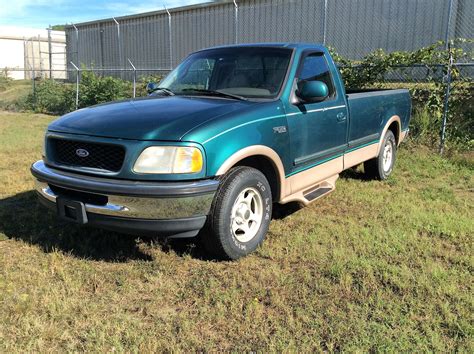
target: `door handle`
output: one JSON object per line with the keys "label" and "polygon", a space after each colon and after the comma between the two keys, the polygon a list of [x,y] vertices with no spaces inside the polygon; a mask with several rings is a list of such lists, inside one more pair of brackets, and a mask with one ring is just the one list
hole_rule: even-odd
{"label": "door handle", "polygon": [[346,116],[343,112],[339,112],[341,113],[338,113],[336,117],[337,117],[337,121],[340,122],[342,122],[346,121]]}

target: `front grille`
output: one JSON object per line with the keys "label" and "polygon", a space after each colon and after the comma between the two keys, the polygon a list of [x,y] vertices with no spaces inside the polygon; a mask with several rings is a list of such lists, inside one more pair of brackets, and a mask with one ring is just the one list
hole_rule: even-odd
{"label": "front grille", "polygon": [[50,147],[52,151],[51,155],[54,162],[60,164],[72,166],[93,168],[115,172],[117,172],[121,169],[125,155],[125,149],[121,146],[116,145],[76,141],[53,138],[50,138]]}

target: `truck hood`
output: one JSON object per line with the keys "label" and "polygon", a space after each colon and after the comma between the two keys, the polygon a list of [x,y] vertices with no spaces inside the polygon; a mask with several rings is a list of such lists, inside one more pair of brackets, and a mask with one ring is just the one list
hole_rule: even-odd
{"label": "truck hood", "polygon": [[48,131],[65,133],[139,140],[166,140],[179,141],[190,130],[210,120],[235,111],[256,104],[252,102],[217,98],[172,96],[173,97],[152,97],[102,104],[83,109],[67,114],[50,124]]}

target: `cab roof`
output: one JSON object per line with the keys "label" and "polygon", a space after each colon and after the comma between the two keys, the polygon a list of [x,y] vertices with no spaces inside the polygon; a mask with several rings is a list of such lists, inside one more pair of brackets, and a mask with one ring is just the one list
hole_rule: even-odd
{"label": "cab roof", "polygon": [[212,47],[203,49],[198,51],[202,51],[212,49],[230,48],[247,47],[261,47],[286,48],[303,50],[307,49],[320,50],[324,52],[327,51],[326,47],[321,44],[306,43],[288,42],[266,42],[262,43],[252,43],[236,44],[217,46]]}

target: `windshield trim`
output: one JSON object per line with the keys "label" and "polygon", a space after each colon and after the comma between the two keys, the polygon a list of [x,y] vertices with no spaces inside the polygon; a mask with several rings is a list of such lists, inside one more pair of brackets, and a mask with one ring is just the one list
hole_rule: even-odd
{"label": "windshield trim", "polygon": [[[296,48],[280,46],[273,45],[269,46],[257,46],[259,45],[252,46],[247,45],[243,46],[229,46],[229,48],[249,48],[264,49],[268,48],[275,49],[282,49],[290,51],[290,56],[284,79],[283,80],[279,92],[275,96],[266,98],[267,97],[250,97],[244,96],[247,101],[254,102],[272,102],[280,100],[286,86],[287,86],[291,70],[294,63]],[[180,65],[191,56],[197,53],[227,48],[224,46],[220,47],[207,48],[193,52],[187,56],[172,70],[160,81],[160,83],[164,80]],[[179,93],[176,93],[177,96],[185,96]],[[192,94],[186,96],[193,96]]]}

